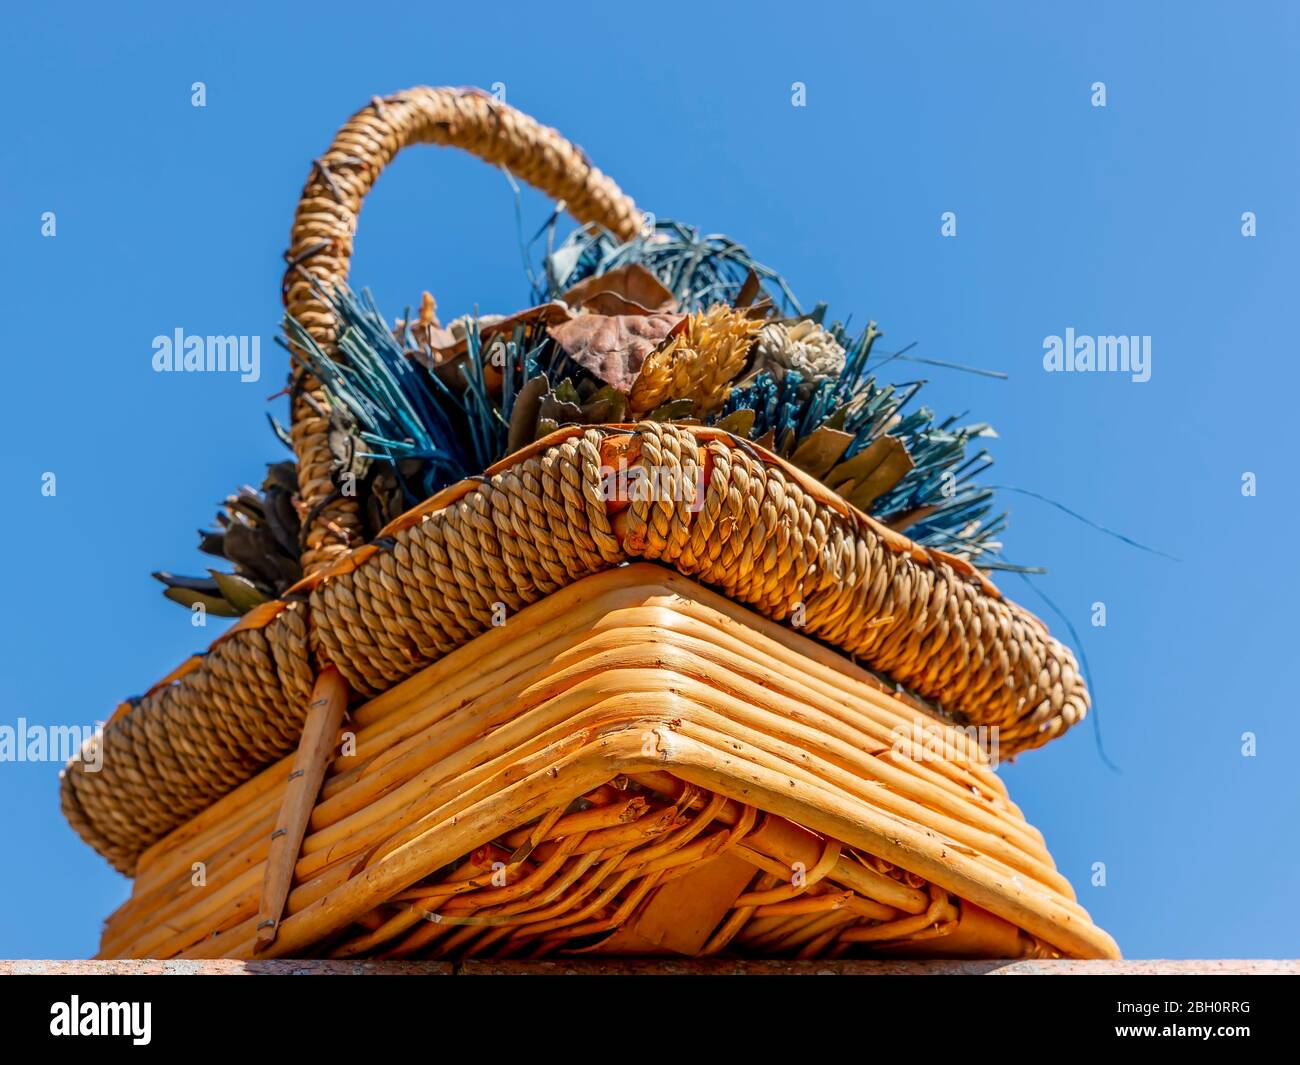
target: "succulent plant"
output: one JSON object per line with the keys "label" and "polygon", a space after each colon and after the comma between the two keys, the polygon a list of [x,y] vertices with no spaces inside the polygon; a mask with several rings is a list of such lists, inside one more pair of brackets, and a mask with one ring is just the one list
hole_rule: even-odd
{"label": "succulent plant", "polygon": [[208,613],[218,616],[239,616],[258,604],[280,596],[302,576],[300,562],[300,517],[293,502],[297,489],[295,463],[282,462],[269,465],[267,475],[260,489],[247,485],[225,499],[222,511],[216,515],[216,529],[200,530],[199,550],[234,564],[231,571],[210,570],[207,578],[180,576],[160,571],[152,575],[165,585],[165,597],[191,608],[200,603]]}

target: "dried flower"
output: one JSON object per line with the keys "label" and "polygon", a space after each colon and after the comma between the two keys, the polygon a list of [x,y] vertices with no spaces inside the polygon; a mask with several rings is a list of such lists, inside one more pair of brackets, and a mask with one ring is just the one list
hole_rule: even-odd
{"label": "dried flower", "polygon": [[654,410],[666,401],[693,400],[696,413],[705,414],[718,408],[724,403],[732,381],[743,369],[755,335],[761,323],[747,317],[743,311],[719,304],[704,312],[691,315],[665,345],[646,357],[629,396],[632,413],[637,416]]}
{"label": "dried flower", "polygon": [[845,350],[828,331],[811,319],[802,319],[792,324],[774,323],[763,327],[756,342],[756,356],[753,368],[753,375],[766,369],[779,383],[790,369],[798,372],[801,378],[800,393],[804,395],[810,394],[822,380],[836,380],[845,366]]}

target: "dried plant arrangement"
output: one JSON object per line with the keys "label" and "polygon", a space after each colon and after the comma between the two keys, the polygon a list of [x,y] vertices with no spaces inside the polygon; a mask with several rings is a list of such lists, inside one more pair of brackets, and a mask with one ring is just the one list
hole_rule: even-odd
{"label": "dried plant arrangement", "polygon": [[[333,479],[356,498],[365,540],[419,501],[565,426],[612,424],[641,420],[716,427],[775,453],[912,541],[995,569],[1006,514],[994,512],[994,493],[977,482],[993,463],[982,442],[996,435],[988,424],[941,420],[916,402],[924,382],[882,383],[871,370],[877,323],[852,336],[841,323],[824,325],[825,306],[803,315],[785,281],[729,238],[705,236],[678,222],[659,222],[652,234],[618,244],[606,230],[579,229],[545,256],[539,275],[549,279],[544,301],[512,314],[467,315],[442,326],[431,294],[423,293],[419,314],[386,321],[371,295],[340,285],[320,297],[334,315],[337,346],[332,355],[290,316],[284,341],[302,372],[319,380],[328,404]],[[201,548],[235,562],[235,573],[185,579],[161,573],[169,598],[223,615],[239,614],[294,583],[304,513],[289,513],[294,467],[276,463],[261,493],[247,487],[227,502],[218,530],[201,534]]]}

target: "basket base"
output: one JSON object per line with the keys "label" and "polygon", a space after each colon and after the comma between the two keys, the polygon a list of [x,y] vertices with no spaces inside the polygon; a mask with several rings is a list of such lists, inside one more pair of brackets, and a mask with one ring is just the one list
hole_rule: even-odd
{"label": "basket base", "polygon": [[[1114,943],[1090,921],[975,742],[907,702],[841,656],[668,570],[642,563],[586,578],[545,599],[354,711],[311,817],[283,923],[267,956],[419,958],[535,958],[570,952],[610,955],[1118,957]],[[106,922],[103,957],[251,957],[265,860],[290,761],[286,758],[176,830],[141,856],[133,898]]]}

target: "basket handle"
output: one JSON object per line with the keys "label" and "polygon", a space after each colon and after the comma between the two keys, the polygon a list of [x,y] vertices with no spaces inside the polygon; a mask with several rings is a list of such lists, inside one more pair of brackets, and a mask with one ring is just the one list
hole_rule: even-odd
{"label": "basket handle", "polygon": [[[491,164],[508,168],[512,174],[564,204],[578,222],[598,224],[627,240],[641,228],[641,217],[631,199],[589,162],[584,153],[554,130],[478,89],[417,87],[382,99],[376,97],[340,129],[327,153],[315,161],[298,204],[286,258],[289,265],[282,292],[287,313],[299,321],[324,351],[336,357],[334,316],[318,295],[317,286],[327,291],[347,279],[358,212],[379,174],[402,148],[417,143],[458,146]],[[309,374],[295,391],[292,407],[292,438],[298,461],[299,497],[306,514],[303,560],[304,574],[315,573],[361,541],[361,525],[357,499],[336,493],[328,435],[327,402],[316,379]]]}

